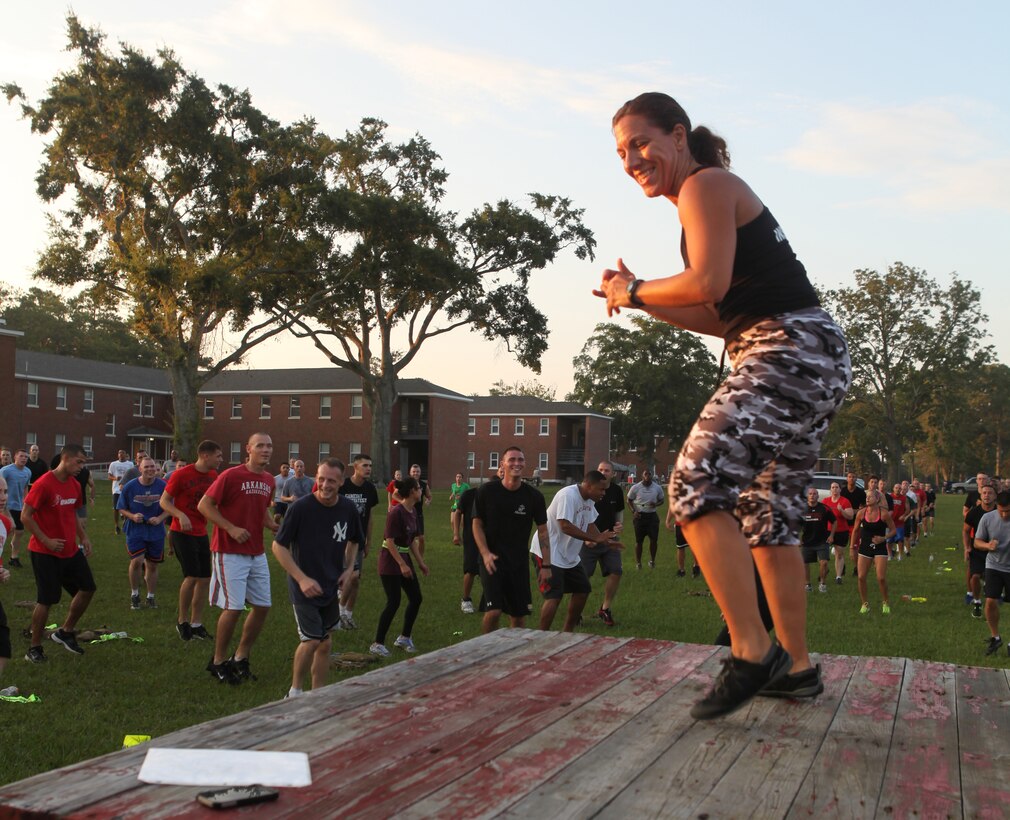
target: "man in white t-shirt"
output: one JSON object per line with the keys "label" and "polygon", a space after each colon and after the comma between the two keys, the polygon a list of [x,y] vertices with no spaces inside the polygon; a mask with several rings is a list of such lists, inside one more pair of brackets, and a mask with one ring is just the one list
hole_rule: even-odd
{"label": "man in white t-shirt", "polygon": [[550,581],[540,587],[544,597],[540,618],[540,630],[550,629],[563,594],[572,594],[562,631],[572,632],[579,620],[591,589],[590,582],[581,561],[581,551],[584,544],[598,545],[610,542],[615,535],[613,529],[600,533],[594,523],[598,515],[595,504],[603,498],[607,485],[607,478],[597,470],[588,471],[580,484],[567,486],[557,493],[547,510],[547,524],[550,541],[550,564],[544,563],[538,537],[534,536],[530,549],[536,569],[551,569]]}
{"label": "man in white t-shirt", "polygon": [[126,450],[120,449],[117,456],[117,460],[110,463],[108,470],[108,477],[111,482],[112,502],[112,513],[114,517],[115,534],[120,534],[119,515],[117,508],[119,497],[121,490],[121,480],[126,473],[134,466],[133,462],[129,460]]}

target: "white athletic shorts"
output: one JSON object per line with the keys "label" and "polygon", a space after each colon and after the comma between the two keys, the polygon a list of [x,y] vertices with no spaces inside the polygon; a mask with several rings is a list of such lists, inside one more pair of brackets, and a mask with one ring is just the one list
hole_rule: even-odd
{"label": "white athletic shorts", "polygon": [[212,552],[212,576],[209,595],[210,604],[219,608],[229,610],[243,610],[247,601],[252,606],[271,607],[271,593],[269,567],[265,553],[254,555]]}

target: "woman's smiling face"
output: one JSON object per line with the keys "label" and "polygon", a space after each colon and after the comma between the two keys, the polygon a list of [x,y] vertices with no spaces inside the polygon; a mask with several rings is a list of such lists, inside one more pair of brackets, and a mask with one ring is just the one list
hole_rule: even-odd
{"label": "woman's smiling face", "polygon": [[666,133],[642,116],[628,115],[619,120],[614,129],[617,152],[622,161],[626,173],[634,179],[649,197],[663,196],[674,193],[675,176],[680,152],[686,149],[686,133],[682,125],[677,125],[671,133]]}

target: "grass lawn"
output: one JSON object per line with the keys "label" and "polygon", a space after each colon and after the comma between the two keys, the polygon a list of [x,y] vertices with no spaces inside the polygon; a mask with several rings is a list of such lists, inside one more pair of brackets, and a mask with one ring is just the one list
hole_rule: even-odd
{"label": "grass lawn", "polygon": [[[88,528],[96,551],[91,560],[99,589],[79,628],[108,627],[144,641],[115,641],[87,646],[84,657],[74,656],[51,641],[44,645],[50,662],[36,667],[23,660],[29,642],[20,632],[29,624],[30,610],[16,607],[16,602],[35,599],[31,567],[16,571],[0,592],[11,625],[14,654],[0,687],[13,684],[42,698],[39,704],[0,703],[0,784],[119,749],[126,734],[160,735],[203,721],[224,716],[282,697],[289,687],[291,659],[297,640],[283,573],[272,558],[274,607],[250,660],[258,680],[235,688],[216,683],[204,669],[212,650],[209,642],[181,642],[175,630],[175,600],[181,575],[177,561],[169,557],[162,567],[157,610],[130,611],[125,541],[112,533],[108,485],[100,482],[97,509],[92,509]],[[879,593],[870,574],[871,615],[861,617],[854,577],[836,587],[832,570],[828,594],[810,593],[809,632],[811,651],[840,654],[898,656],[980,666],[1007,666],[1005,651],[987,659],[982,653],[989,633],[983,621],[973,620],[964,601],[964,573],[960,545],[962,496],[940,496],[937,535],[921,540],[911,560],[888,565],[893,614],[886,618],[879,613]],[[631,544],[625,556],[626,573],[613,608],[618,625],[609,628],[590,616],[583,631],[708,644],[720,628],[720,616],[710,596],[702,580],[676,578],[676,559],[671,534],[662,531],[656,570],[635,570]],[[479,635],[479,616],[460,613],[461,550],[450,543],[447,491],[442,491],[426,511],[430,576],[422,581],[425,598],[413,637],[420,651],[430,651]],[[362,629],[335,633],[334,649],[367,652],[384,599],[375,572],[375,550],[368,558],[355,617]],[[385,664],[407,657],[391,646],[402,620],[402,607],[387,642],[394,654]],[[587,613],[599,607],[602,584],[596,575]],[[66,613],[66,598],[51,610],[50,623],[60,622]],[[381,502],[374,531],[381,535],[385,514]],[[331,682],[360,672],[332,671]],[[215,631],[216,612],[208,609],[208,629]]]}

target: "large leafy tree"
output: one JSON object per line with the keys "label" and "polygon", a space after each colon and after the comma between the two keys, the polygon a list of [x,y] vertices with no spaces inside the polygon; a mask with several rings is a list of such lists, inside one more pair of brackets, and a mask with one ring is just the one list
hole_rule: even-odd
{"label": "large leafy tree", "polygon": [[506,383],[499,378],[488,390],[488,396],[527,396],[539,398],[548,401],[556,401],[556,388],[545,385],[535,380],[518,380],[513,383]]}
{"label": "large leafy tree", "polygon": [[[378,475],[390,475],[390,424],[397,393],[398,374],[410,364],[426,341],[464,327],[506,344],[520,362],[538,373],[548,334],[546,316],[530,299],[528,287],[532,273],[551,264],[564,249],[571,248],[579,259],[592,258],[595,240],[568,199],[531,193],[529,208],[508,201],[486,204],[464,217],[441,206],[448,175],[430,144],[420,135],[398,145],[387,140],[385,122],[365,118],[357,130],[332,143],[327,169],[332,193],[341,190],[347,198],[324,273],[312,282],[286,280],[270,300],[274,314],[299,336],[307,337],[336,364],[360,376],[365,400],[371,410],[371,452]],[[315,309],[305,303],[316,296],[318,286],[327,293]]]}
{"label": "large leafy tree", "polygon": [[[957,384],[960,372],[975,367],[987,351],[983,348],[981,328],[987,320],[981,309],[979,292],[970,284],[954,276],[947,287],[942,287],[925,272],[895,261],[884,274],[871,270],[855,270],[855,286],[826,291],[824,300],[847,335],[853,366],[853,383],[842,412],[839,430],[845,431],[850,451],[879,453],[885,463],[889,480],[898,479],[903,459],[909,462],[917,447],[927,441],[924,426],[929,410],[942,407],[948,385]],[[836,433],[830,439],[836,448],[840,442]]]}
{"label": "large leafy tree", "polygon": [[717,369],[714,358],[697,335],[650,317],[633,316],[630,327],[608,323],[599,324],[579,355],[573,361],[575,369],[575,387],[569,398],[613,417],[613,436],[622,449],[638,449],[646,463],[653,463],[657,437],[678,441],[685,438],[698,414],[716,386]]}
{"label": "large leafy tree", "polygon": [[[310,123],[285,130],[253,106],[248,93],[223,85],[214,89],[184,68],[167,48],[152,59],[124,43],[115,53],[105,46],[103,33],[68,19],[68,50],[77,53],[76,67],[56,77],[44,98],[32,105],[14,83],[2,87],[9,101],[20,100],[22,115],[47,142],[37,181],[39,197],[61,209],[51,215],[48,245],[40,256],[36,276],[60,286],[82,286],[95,306],[123,310],[135,335],[156,347],[170,375],[174,401],[176,436],[180,449],[193,455],[201,426],[196,394],[209,377],[239,360],[254,345],[282,330],[273,317],[253,321],[262,281],[283,272],[312,268],[313,232],[298,229],[307,220],[298,193],[313,186],[319,146]],[[226,330],[240,333],[237,344],[224,344]]]}
{"label": "large leafy tree", "polygon": [[130,327],[121,317],[96,305],[88,294],[65,298],[54,291],[33,287],[25,291],[0,288],[0,310],[10,328],[25,333],[18,343],[20,349],[51,353],[79,358],[149,367],[163,366],[160,351],[147,339],[133,337]]}

